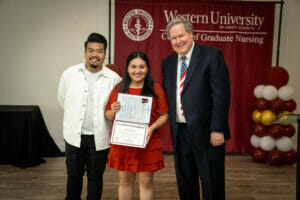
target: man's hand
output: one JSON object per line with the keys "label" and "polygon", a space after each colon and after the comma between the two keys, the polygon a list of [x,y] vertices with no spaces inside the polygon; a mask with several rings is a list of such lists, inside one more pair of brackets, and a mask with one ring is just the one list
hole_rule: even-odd
{"label": "man's hand", "polygon": [[212,146],[217,146],[221,145],[225,142],[224,135],[222,132],[211,132],[210,142]]}

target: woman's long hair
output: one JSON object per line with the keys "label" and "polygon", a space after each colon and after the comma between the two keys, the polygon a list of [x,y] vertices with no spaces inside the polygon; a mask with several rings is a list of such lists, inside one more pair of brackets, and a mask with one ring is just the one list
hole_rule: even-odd
{"label": "woman's long hair", "polygon": [[153,80],[151,76],[150,71],[149,60],[146,54],[142,52],[134,51],[136,52],[132,52],[127,58],[125,70],[119,91],[123,93],[127,93],[128,92],[131,81],[131,79],[128,72],[128,68],[131,61],[136,58],[140,58],[145,61],[148,71],[146,75],[144,80],[144,84],[140,95],[147,96],[157,97],[157,96],[154,91],[153,86]]}

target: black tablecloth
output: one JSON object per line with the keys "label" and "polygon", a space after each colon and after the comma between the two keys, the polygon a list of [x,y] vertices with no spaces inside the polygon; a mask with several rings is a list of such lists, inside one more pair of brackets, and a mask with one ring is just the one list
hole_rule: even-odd
{"label": "black tablecloth", "polygon": [[47,129],[42,115],[40,110],[38,106],[0,106],[0,164],[12,164],[18,167],[24,168],[38,165],[46,161],[41,157],[48,157],[63,156],[64,154],[59,149],[53,140],[49,133]]}

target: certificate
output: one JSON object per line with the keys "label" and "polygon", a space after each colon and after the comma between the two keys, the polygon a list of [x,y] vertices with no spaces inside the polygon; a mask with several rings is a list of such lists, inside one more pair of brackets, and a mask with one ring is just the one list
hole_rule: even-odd
{"label": "certificate", "polygon": [[114,144],[126,146],[136,147],[143,148],[146,146],[147,132],[148,124],[141,124],[129,122],[115,120],[113,125],[113,129],[111,139],[111,143]]}
{"label": "certificate", "polygon": [[118,101],[120,102],[121,106],[121,107],[120,111],[116,113],[116,115],[115,120],[142,123],[147,123],[147,125],[150,121],[150,117],[152,104],[152,97],[136,95],[127,94],[119,93],[118,96]]}
{"label": "certificate", "polygon": [[147,135],[147,131],[150,120],[151,111],[152,105],[152,97],[136,95],[127,94],[118,94],[118,100],[121,104],[121,108],[116,114],[112,132],[111,143],[114,144],[141,148],[145,148],[146,144]]}

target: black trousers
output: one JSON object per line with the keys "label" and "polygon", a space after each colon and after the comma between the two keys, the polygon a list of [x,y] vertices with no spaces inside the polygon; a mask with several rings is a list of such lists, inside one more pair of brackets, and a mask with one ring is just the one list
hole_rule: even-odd
{"label": "black trousers", "polygon": [[96,151],[95,146],[94,135],[81,135],[81,144],[80,148],[75,147],[71,145],[66,142],[66,156],[67,176],[68,174],[67,183],[67,195],[66,200],[80,200],[83,182],[83,176],[85,171],[87,172],[87,176],[88,180],[87,185],[87,200],[99,200],[101,199],[103,184],[103,174],[105,170],[109,149],[104,150],[100,151]]}
{"label": "black trousers", "polygon": [[225,200],[225,175],[224,171],[225,153],[225,144],[215,147],[211,146],[202,152],[200,152],[194,148],[193,149],[192,142],[191,133],[185,124],[178,124],[177,135],[176,151],[174,155],[177,183],[179,194],[181,200],[200,200],[199,178],[200,176],[201,181],[203,200]]}

